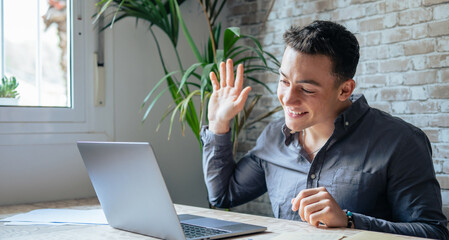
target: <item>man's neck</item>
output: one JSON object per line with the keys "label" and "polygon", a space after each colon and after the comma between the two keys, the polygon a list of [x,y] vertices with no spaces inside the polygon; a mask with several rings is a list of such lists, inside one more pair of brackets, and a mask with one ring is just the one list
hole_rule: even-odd
{"label": "man's neck", "polygon": [[318,148],[318,146],[324,145],[327,140],[329,139],[333,132],[335,127],[333,121],[332,122],[319,124],[313,126],[308,128],[304,129],[302,133],[302,140],[305,141],[301,144],[305,145],[308,150],[313,151],[313,149]]}
{"label": "man's neck", "polygon": [[299,141],[303,140],[306,141],[301,143],[306,146],[307,150],[312,151],[320,146],[324,145],[329,138],[330,138],[334,131],[335,127],[334,123],[336,118],[344,111],[351,106],[352,103],[349,99],[343,103],[338,109],[334,117],[325,122],[320,123],[305,129],[303,131],[304,136],[301,137],[304,138]]}

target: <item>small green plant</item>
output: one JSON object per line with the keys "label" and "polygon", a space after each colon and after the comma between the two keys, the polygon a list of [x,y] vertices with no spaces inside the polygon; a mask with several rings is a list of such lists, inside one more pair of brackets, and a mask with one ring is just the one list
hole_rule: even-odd
{"label": "small green plant", "polygon": [[16,90],[17,86],[18,88],[19,83],[17,82],[15,77],[10,77],[9,80],[6,76],[2,78],[2,81],[0,87],[0,98],[14,98],[18,97],[19,93]]}

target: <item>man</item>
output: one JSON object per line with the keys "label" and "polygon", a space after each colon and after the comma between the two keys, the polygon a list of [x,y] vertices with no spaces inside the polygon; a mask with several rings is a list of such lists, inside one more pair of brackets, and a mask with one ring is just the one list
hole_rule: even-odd
{"label": "man", "polygon": [[316,21],[302,29],[293,27],[284,34],[286,45],[280,69],[280,77],[277,93],[284,110],[285,117],[269,124],[258,139],[255,147],[236,164],[233,160],[229,129],[229,122],[244,106],[250,87],[242,89],[243,67],[239,64],[235,81],[232,60],[220,64],[220,83],[214,73],[209,74],[214,89],[209,104],[209,126],[202,129],[204,174],[210,202],[217,207],[231,207],[245,203],[268,191],[275,217],[305,221],[316,226],[321,224],[328,227],[345,227],[441,239],[449,239],[446,217],[442,213],[442,206],[440,188],[435,176],[431,155],[431,146],[425,134],[419,129],[382,111],[369,107],[364,97],[352,95],[355,85],[354,76],[359,58],[359,45],[354,35],[338,24],[326,21]]}

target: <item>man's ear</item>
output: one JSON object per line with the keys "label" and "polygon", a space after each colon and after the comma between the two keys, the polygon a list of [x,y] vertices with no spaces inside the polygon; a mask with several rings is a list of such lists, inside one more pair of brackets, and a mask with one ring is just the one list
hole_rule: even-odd
{"label": "man's ear", "polygon": [[344,101],[346,101],[352,94],[355,88],[355,81],[352,79],[348,79],[348,80],[341,84],[339,88],[339,92],[338,99],[343,102]]}

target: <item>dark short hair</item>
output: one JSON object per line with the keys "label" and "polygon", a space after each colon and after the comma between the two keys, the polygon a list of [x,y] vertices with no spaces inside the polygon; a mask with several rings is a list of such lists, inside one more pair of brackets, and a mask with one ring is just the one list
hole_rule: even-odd
{"label": "dark short hair", "polygon": [[293,26],[283,34],[285,43],[290,47],[297,51],[307,54],[321,54],[329,57],[333,65],[333,73],[337,78],[337,86],[341,83],[354,77],[359,59],[359,44],[355,36],[343,26],[334,22],[328,21],[316,21],[303,28]]}

